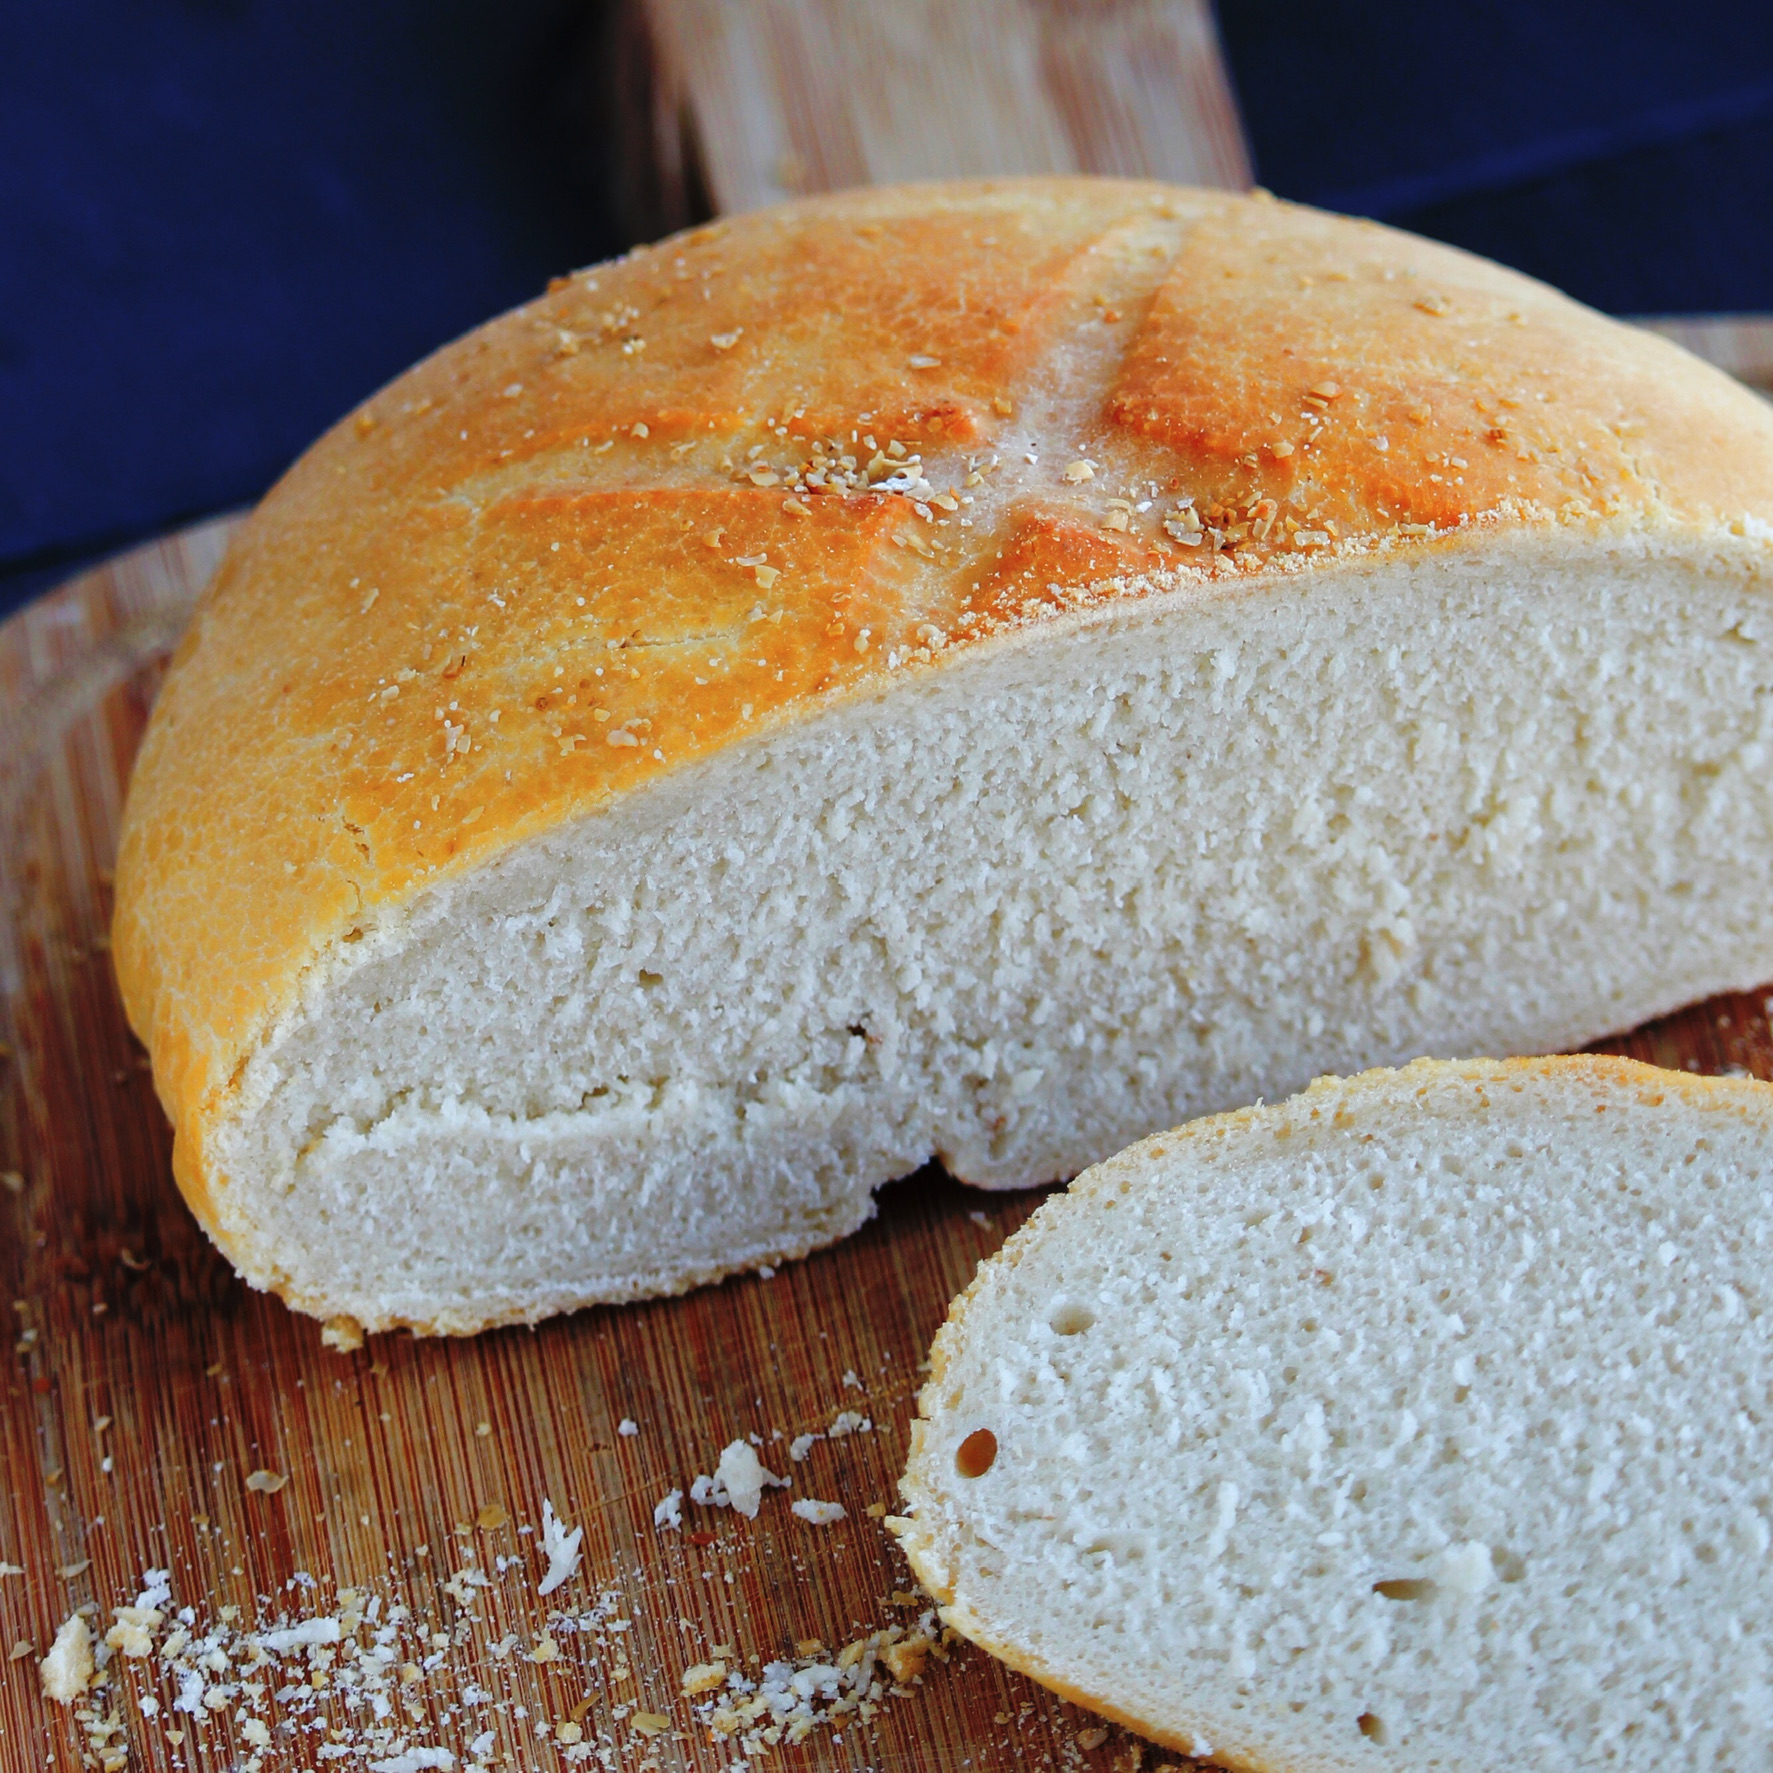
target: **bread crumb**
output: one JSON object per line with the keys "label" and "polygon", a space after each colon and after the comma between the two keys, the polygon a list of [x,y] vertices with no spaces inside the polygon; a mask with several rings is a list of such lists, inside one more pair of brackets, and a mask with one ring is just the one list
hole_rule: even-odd
{"label": "bread crumb", "polygon": [[107,1646],[118,1651],[127,1658],[142,1658],[150,1654],[152,1649],[152,1630],[163,1622],[164,1615],[159,1608],[138,1605],[113,1608],[115,1623],[106,1633],[105,1642]]}
{"label": "bread crumb", "polygon": [[245,1489],[250,1492],[273,1495],[281,1491],[289,1481],[287,1476],[261,1468],[253,1471],[245,1480]]}
{"label": "bread crumb", "polygon": [[85,1691],[95,1671],[92,1636],[84,1617],[75,1612],[62,1624],[50,1650],[40,1663],[40,1678],[44,1697],[59,1703],[70,1704]]}
{"label": "bread crumb", "polygon": [[569,1534],[554,1512],[551,1501],[543,1498],[542,1548],[548,1559],[548,1569],[537,1591],[539,1595],[546,1595],[558,1588],[572,1576],[580,1564],[583,1527],[574,1528]]}
{"label": "bread crumb", "polygon": [[791,1513],[813,1525],[827,1525],[847,1518],[847,1511],[840,1503],[801,1497],[791,1504]]}
{"label": "bread crumb", "polygon": [[[292,1625],[258,1633],[253,1640],[262,1652],[280,1656],[292,1651],[340,1643],[343,1633],[339,1621],[332,1616],[319,1616],[298,1621]],[[170,1648],[163,1648],[163,1657],[172,1653]]]}
{"label": "bread crumb", "polygon": [[636,1711],[629,1720],[631,1729],[636,1733],[646,1737],[657,1736],[670,1728],[670,1720],[666,1715],[644,1711]]}
{"label": "bread crumb", "polygon": [[[937,1639],[940,1629],[933,1612],[926,1612],[910,1630],[896,1624],[854,1640],[832,1658],[818,1639],[799,1640],[794,1659],[766,1662],[754,1683],[732,1668],[734,1652],[726,1644],[713,1647],[731,1669],[724,1692],[715,1690],[694,1707],[697,1718],[716,1739],[735,1738],[747,1754],[761,1756],[780,1744],[802,1742],[820,1723],[842,1731],[852,1717],[869,1720],[890,1691],[903,1687],[898,1671],[913,1680],[929,1653],[941,1654]],[[889,1652],[896,1652],[897,1670],[889,1659]]]}
{"label": "bread crumb", "polygon": [[726,1663],[720,1659],[705,1663],[696,1664],[685,1670],[681,1678],[681,1691],[687,1698],[717,1690],[725,1684],[727,1673]]}
{"label": "bread crumb", "polygon": [[638,1423],[634,1419],[625,1417],[618,1424],[618,1434],[624,1437],[633,1437],[638,1435],[640,1431]]}
{"label": "bread crumb", "polygon": [[673,1489],[658,1501],[653,1512],[653,1520],[656,1528],[680,1529],[682,1524],[681,1503],[683,1492],[679,1489]]}
{"label": "bread crumb", "polygon": [[923,1674],[934,1639],[920,1634],[881,1646],[880,1656],[899,1685],[908,1685]]}
{"label": "bread crumb", "polygon": [[764,1468],[750,1444],[743,1440],[734,1440],[723,1451],[713,1479],[715,1489],[713,1499],[718,1507],[723,1491],[726,1502],[742,1515],[754,1520],[758,1512],[763,1489],[767,1486],[784,1487],[789,1480],[777,1476]]}

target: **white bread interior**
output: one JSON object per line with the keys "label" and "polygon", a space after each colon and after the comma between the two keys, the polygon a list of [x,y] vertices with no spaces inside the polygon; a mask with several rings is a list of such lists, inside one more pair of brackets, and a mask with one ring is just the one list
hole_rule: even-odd
{"label": "white bread interior", "polygon": [[361,922],[248,1060],[213,1137],[213,1212],[224,1243],[250,1279],[321,1315],[455,1332],[674,1289],[806,1250],[863,1222],[875,1187],[937,1155],[958,1177],[995,1188],[1063,1179],[1158,1126],[1296,1088],[1317,1073],[1435,1053],[1555,1051],[1773,972],[1772,628],[1761,543],[1728,533],[1524,529],[1357,559],[1309,575],[1153,596],[1051,620],[752,738]]}
{"label": "white bread interior", "polygon": [[[1092,1171],[1051,1202],[987,1265],[937,1337],[904,1487],[915,1518],[895,1525],[949,1624],[1073,1698],[1181,1750],[1268,1773],[1518,1766],[1538,1773],[1629,1768],[1735,1773],[1767,1768],[1773,1717],[1773,1434],[1770,1430],[1773,1092],[1761,1083],[1688,1079],[1620,1061],[1430,1064],[1318,1084],[1297,1099],[1158,1136]],[[957,1471],[958,1448],[987,1428],[997,1453],[982,1476]]]}

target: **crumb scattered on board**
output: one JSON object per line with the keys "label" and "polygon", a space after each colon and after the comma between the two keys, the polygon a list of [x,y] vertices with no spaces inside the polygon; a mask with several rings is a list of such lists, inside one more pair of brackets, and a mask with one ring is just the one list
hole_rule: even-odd
{"label": "crumb scattered on board", "polygon": [[[261,1595],[250,1619],[231,1604],[205,1614],[175,1595],[170,1570],[148,1568],[133,1599],[102,1610],[90,1602],[68,1616],[38,1668],[44,1698],[69,1708],[84,1737],[83,1766],[123,1773],[143,1733],[159,1732],[177,1765],[194,1766],[223,1748],[231,1724],[238,1773],[274,1773],[301,1749],[366,1773],[481,1773],[530,1762],[545,1743],[564,1766],[657,1767],[663,1743],[693,1732],[731,1752],[730,1773],[743,1773],[780,1746],[872,1719],[888,1699],[903,1696],[956,1642],[921,1596],[894,1591],[894,1607],[925,1607],[914,1623],[889,1622],[832,1648],[808,1639],[774,1660],[727,1644],[708,1645],[678,1673],[658,1669],[643,1692],[627,1650],[632,1626],[620,1588],[550,1608],[537,1626],[529,1596],[553,1595],[581,1575],[583,1527],[569,1527],[544,1497],[534,1545],[547,1566],[537,1581],[534,1556],[482,1560],[466,1545],[441,1590],[455,1606],[436,1619],[370,1587],[341,1587],[325,1602],[321,1583],[303,1571],[290,1576],[281,1595]],[[691,1481],[691,1501],[755,1519],[769,1490],[792,1486],[759,1457],[760,1436],[730,1441],[710,1473]],[[584,1698],[549,1717],[535,1708],[532,1666],[568,1665]],[[822,1434],[794,1437],[791,1463],[804,1463],[814,1442],[872,1430],[867,1416],[844,1410]],[[788,1504],[810,1526],[828,1526],[850,1517],[840,1503],[807,1497]],[[245,1480],[247,1490],[275,1496],[288,1479],[258,1469]],[[670,1493],[679,1518],[683,1491]]]}
{"label": "crumb scattered on board", "polygon": [[538,1595],[546,1596],[562,1586],[578,1569],[581,1559],[582,1527],[573,1528],[570,1534],[555,1514],[550,1500],[543,1498],[542,1548],[548,1560],[548,1569],[538,1587]]}
{"label": "crumb scattered on board", "polygon": [[[323,1605],[319,1583],[300,1572],[248,1622],[233,1605],[206,1616],[174,1595],[169,1571],[149,1568],[133,1601],[110,1608],[108,1624],[93,1604],[70,1615],[39,1668],[45,1698],[71,1708],[86,1742],[85,1764],[110,1773],[128,1768],[133,1736],[156,1730],[171,1748],[209,1754],[225,1724],[250,1751],[236,1763],[242,1773],[273,1773],[305,1743],[322,1759],[382,1773],[529,1765],[525,1749],[550,1741],[565,1766],[625,1767],[636,1744],[694,1729],[753,1758],[853,1717],[865,1722],[923,1673],[931,1657],[946,1659],[953,1639],[927,1610],[915,1624],[891,1623],[828,1653],[820,1643],[801,1643],[792,1657],[766,1661],[720,1644],[675,1675],[661,1670],[652,1708],[639,1696],[627,1646],[632,1625],[619,1589],[548,1612],[540,1627],[493,1636],[479,1604],[490,1590],[521,1603],[527,1561],[503,1558],[490,1570],[464,1551],[463,1564],[443,1587],[459,1606],[448,1621],[423,1617],[408,1605],[362,1588],[343,1587]],[[521,1702],[519,1675],[527,1665],[567,1663],[586,1697],[550,1718]]]}

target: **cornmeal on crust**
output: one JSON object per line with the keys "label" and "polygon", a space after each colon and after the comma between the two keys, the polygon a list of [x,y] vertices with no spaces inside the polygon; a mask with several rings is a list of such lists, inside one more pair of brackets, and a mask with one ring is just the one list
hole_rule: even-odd
{"label": "cornmeal on crust", "polygon": [[316,1315],[450,1332],[683,1286],[806,1250],[866,1218],[874,1186],[936,1154],[967,1179],[1004,1186],[1068,1175],[1151,1128],[1360,1065],[1430,1051],[1547,1049],[1773,973],[1767,738],[1773,411],[1679,350],[1449,248],[1271,201],[1134,183],[1052,180],[873,189],[741,216],[578,274],[415,367],[323,438],[265,499],[198,609],[137,760],[119,859],[115,954],[131,1020],[150,1048],[186,1198],[244,1275]]}
{"label": "cornmeal on crust", "polygon": [[1436,1062],[1318,1082],[1292,1100],[1199,1121],[1121,1152],[1045,1203],[957,1299],[933,1346],[894,1529],[946,1623],[1036,1679],[1170,1747],[1251,1773],[1416,1773],[1495,1762],[1570,1773],[1646,1765],[1688,1773],[1743,1773],[1766,1766],[1773,1442],[1764,1410],[1773,1343],[1765,1277],[1773,1233],[1773,1088],[1752,1080],[1692,1078],[1617,1059]]}

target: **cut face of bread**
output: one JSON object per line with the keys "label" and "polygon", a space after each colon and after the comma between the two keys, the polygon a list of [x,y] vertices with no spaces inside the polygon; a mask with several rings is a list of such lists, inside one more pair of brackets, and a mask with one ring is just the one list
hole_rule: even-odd
{"label": "cut face of bread", "polygon": [[204,1223],[249,1279],[322,1316],[451,1332],[680,1287],[807,1249],[860,1223],[877,1185],[936,1156],[986,1186],[1061,1179],[1156,1127],[1382,1060],[1577,1044],[1704,994],[1773,977],[1773,408],[1678,352],[1492,265],[1381,229],[1259,200],[1102,180],[1031,181],[865,191],[731,220],[576,276],[416,368],[314,447],[252,517],[199,609],[145,734],[121,831],[113,955],[175,1130],[174,1172]]}
{"label": "cut face of bread", "polygon": [[1576,1044],[1699,995],[1773,974],[1773,920],[1760,859],[1773,854],[1773,774],[1765,767],[1771,665],[1738,631],[1754,618],[1742,579],[1630,551],[1540,547],[1410,559],[1288,591],[1148,602],[1083,636],[1042,634],[726,754],[645,797],[532,841],[395,916],[367,917],[241,1079],[236,1110],[216,1133],[217,1218],[249,1264],[319,1311],[456,1328],[672,1288],[807,1249],[862,1222],[874,1186],[935,1156],[969,1181],[1011,1187],[1063,1177],[1147,1131],[1369,1060]]}
{"label": "cut face of bread", "polygon": [[1173,1747],[1264,1773],[1468,1767],[1762,1769],[1773,1722],[1773,1441],[1767,1418],[1773,1343],[1767,1284],[1773,1239],[1773,1091],[1760,1083],[1688,1079],[1619,1060],[1436,1064],[1320,1082],[1289,1102],[1196,1123],[1123,1152],[1044,1205],[957,1302],[935,1343],[906,1475],[903,1544],[950,1625],[1047,1684]]}

